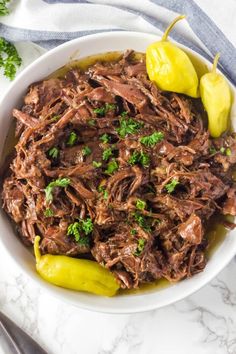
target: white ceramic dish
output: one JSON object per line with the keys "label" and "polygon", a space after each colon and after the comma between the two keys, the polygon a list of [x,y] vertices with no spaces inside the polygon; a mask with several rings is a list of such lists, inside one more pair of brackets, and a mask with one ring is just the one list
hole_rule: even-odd
{"label": "white ceramic dish", "polygon": [[[26,273],[40,286],[52,294],[69,303],[86,309],[103,312],[114,313],[130,313],[146,311],[162,307],[184,298],[199,289],[207,283],[222,270],[236,253],[236,231],[231,231],[209,260],[204,271],[190,279],[182,281],[172,286],[158,290],[153,289],[145,293],[117,296],[113,298],[105,298],[91,295],[86,293],[76,292],[56,287],[45,282],[39,277],[35,271],[35,265],[34,258],[29,251],[14,234],[12,226],[4,213],[0,211],[0,235],[1,247],[4,247],[25,273]],[[5,95],[0,104],[0,153],[2,154],[3,146],[11,121],[11,112],[13,108],[19,105],[29,85],[46,77],[57,69],[69,62],[71,58],[76,59],[82,58],[90,55],[113,51],[121,51],[132,48],[137,51],[145,52],[146,46],[152,42],[158,40],[157,36],[149,34],[130,32],[113,32],[86,36],[66,43],[48,52],[35,61],[21,73],[13,83]],[[211,64],[197,54],[188,50],[182,46],[182,47],[191,53],[195,58],[200,60],[209,67]],[[234,104],[231,114],[232,118],[236,116],[236,108]],[[231,85],[234,96],[236,92],[234,87]]]}

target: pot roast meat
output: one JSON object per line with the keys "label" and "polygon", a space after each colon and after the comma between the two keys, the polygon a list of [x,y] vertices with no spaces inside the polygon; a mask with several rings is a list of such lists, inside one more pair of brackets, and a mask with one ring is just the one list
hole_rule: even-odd
{"label": "pot roast meat", "polygon": [[[2,189],[3,208],[16,225],[16,229],[26,245],[33,245],[35,235],[41,235],[41,252],[93,259],[113,272],[123,288],[131,289],[163,277],[175,282],[203,271],[207,261],[205,250],[209,246],[205,231],[211,223],[211,216],[217,213],[236,216],[236,189],[232,174],[236,161],[236,134],[226,134],[213,140],[205,126],[205,114],[199,99],[194,99],[175,93],[165,92],[157,88],[147,77],[144,56],[128,51],[114,62],[98,62],[84,71],[75,68],[67,72],[63,78],[46,79],[30,86],[21,108],[13,109],[13,116],[16,120],[15,134],[18,140],[8,168],[4,174]],[[93,224],[93,231],[89,233],[87,241],[67,231],[70,224],[91,220]],[[64,187],[54,186],[50,200],[46,200],[45,188],[56,181],[68,178],[70,183]],[[159,142],[145,144],[142,139],[158,132],[162,137]],[[228,222],[229,228],[236,225]]]}

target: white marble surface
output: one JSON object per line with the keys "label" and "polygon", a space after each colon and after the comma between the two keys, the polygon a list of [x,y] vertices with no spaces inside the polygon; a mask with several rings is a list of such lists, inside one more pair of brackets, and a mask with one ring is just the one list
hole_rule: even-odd
{"label": "white marble surface", "polygon": [[[236,354],[236,258],[208,285],[190,297],[171,306],[158,310],[141,314],[127,315],[113,315],[92,313],[71,306],[56,299],[41,289],[23,273],[4,250],[0,248],[0,309],[35,339],[51,354],[170,354]],[[236,0],[227,0],[228,11],[222,11],[222,0],[198,0],[199,3],[218,24],[235,45],[236,30],[233,26],[236,10]],[[40,48],[22,43],[17,46],[24,58],[24,65],[35,59],[41,52]],[[9,351],[0,332],[0,354],[9,354]],[[9,82],[0,79],[0,94],[3,94]]]}

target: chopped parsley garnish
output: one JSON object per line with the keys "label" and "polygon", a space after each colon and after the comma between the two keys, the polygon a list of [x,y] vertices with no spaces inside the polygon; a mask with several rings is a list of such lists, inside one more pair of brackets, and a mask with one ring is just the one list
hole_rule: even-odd
{"label": "chopped parsley garnish", "polygon": [[48,155],[54,159],[57,159],[59,154],[59,149],[55,147],[51,148],[48,152]]}
{"label": "chopped parsley garnish", "polygon": [[9,10],[7,6],[7,2],[8,4],[10,0],[0,0],[0,16],[4,16],[9,14]]}
{"label": "chopped parsley garnish", "polygon": [[92,127],[96,125],[96,121],[94,119],[90,119],[89,121],[88,119],[88,125]]}
{"label": "chopped parsley garnish", "polygon": [[93,161],[92,163],[95,168],[98,168],[102,166],[102,163],[97,161]]}
{"label": "chopped parsley garnish", "polygon": [[91,218],[84,219],[86,220],[81,219],[69,225],[67,231],[67,235],[71,236],[75,236],[74,237],[76,241],[77,242],[82,245],[87,245],[89,244],[89,240],[88,237],[83,236],[80,234],[83,233],[87,236],[93,231],[93,224]]}
{"label": "chopped parsley garnish", "polygon": [[78,138],[77,134],[75,132],[71,132],[67,141],[67,145],[72,146],[75,144]]}
{"label": "chopped parsley garnish", "polygon": [[70,179],[68,178],[58,178],[58,179],[53,181],[49,183],[45,189],[46,201],[48,202],[53,200],[53,190],[55,187],[59,187],[66,188],[70,183]]}
{"label": "chopped parsley garnish", "polygon": [[127,118],[122,118],[120,121],[120,127],[116,129],[116,130],[121,138],[125,138],[128,134],[135,134],[142,128],[143,124],[130,118],[126,119]]}
{"label": "chopped parsley garnish", "polygon": [[80,233],[81,227],[79,223],[80,222],[75,222],[71,224],[68,227],[67,231],[67,235],[71,235],[74,236],[75,239],[78,243],[80,239]]}
{"label": "chopped parsley garnish", "polygon": [[47,208],[44,212],[44,216],[47,217],[52,217],[54,215],[53,211],[49,208]]}
{"label": "chopped parsley garnish", "polygon": [[160,142],[164,139],[164,134],[161,132],[154,132],[154,133],[148,136],[143,136],[145,137],[140,138],[140,142],[144,145],[148,147],[152,147],[156,144]]}
{"label": "chopped parsley garnish", "polygon": [[227,156],[231,156],[231,149],[230,148],[226,148],[225,155]]}
{"label": "chopped parsley garnish", "polygon": [[99,108],[97,108],[93,110],[95,114],[96,112],[96,114],[101,117],[105,116],[107,112],[111,111],[116,109],[116,105],[114,104],[105,103],[105,105]]}
{"label": "chopped parsley garnish", "polygon": [[136,251],[134,253],[135,256],[140,256],[141,252],[142,253],[145,246],[146,240],[142,238],[139,238],[138,241],[138,243]]}
{"label": "chopped parsley garnish", "polygon": [[133,235],[137,234],[137,230],[135,229],[131,229],[131,232],[130,230],[131,235]]}
{"label": "chopped parsley garnish", "polygon": [[134,212],[136,213],[133,213],[134,218],[137,223],[138,223],[141,228],[146,229],[147,227],[145,218],[138,212]]}
{"label": "chopped parsley garnish", "polygon": [[180,182],[175,178],[173,178],[171,182],[165,185],[165,189],[166,189],[168,193],[172,193],[175,189],[175,188]]}
{"label": "chopped parsley garnish", "polygon": [[51,119],[54,121],[58,121],[61,117],[60,115],[54,115]]}
{"label": "chopped parsley garnish", "polygon": [[104,190],[103,196],[105,201],[106,200],[108,199],[108,191],[106,190]]}
{"label": "chopped parsley garnish", "polygon": [[111,174],[116,171],[118,170],[119,166],[117,162],[116,163],[115,159],[114,159],[108,163],[107,168],[105,171],[105,173],[110,174]]}
{"label": "chopped parsley garnish", "polygon": [[[12,81],[15,77],[17,68],[21,65],[22,61],[14,45],[3,38],[0,37],[0,68],[3,68],[4,72],[4,75]],[[0,4],[0,10],[1,12],[1,2]],[[4,6],[4,4],[2,4],[2,6]],[[3,10],[3,8],[2,7],[2,12]]]}
{"label": "chopped parsley garnish", "polygon": [[100,140],[104,143],[109,143],[110,141],[110,136],[109,135],[105,133],[106,134],[103,134],[100,138]]}
{"label": "chopped parsley garnish", "polygon": [[91,218],[87,218],[86,220],[81,220],[81,225],[83,232],[84,230],[85,235],[86,235],[90,234],[93,230],[93,224]]}
{"label": "chopped parsley garnish", "polygon": [[149,155],[142,151],[141,152],[135,151],[134,151],[130,158],[129,157],[129,161],[128,159],[129,164],[134,165],[140,163],[142,166],[147,167],[148,167],[150,163],[150,160]]}
{"label": "chopped parsley garnish", "polygon": [[122,118],[126,118],[128,116],[128,112],[126,111],[124,111],[120,114]]}
{"label": "chopped parsley garnish", "polygon": [[146,207],[146,202],[144,200],[138,199],[136,202],[136,208],[140,210],[144,210]]}
{"label": "chopped parsley garnish", "polygon": [[103,193],[103,197],[105,201],[106,200],[108,199],[108,192],[105,188],[105,186],[100,185],[98,188],[98,192],[101,193]]}
{"label": "chopped parsley garnish", "polygon": [[210,147],[209,150],[210,154],[214,154],[218,151],[213,147]]}
{"label": "chopped parsley garnish", "polygon": [[225,149],[226,148],[222,147],[221,146],[220,151],[223,155],[225,151]]}
{"label": "chopped parsley garnish", "polygon": [[85,156],[89,156],[91,154],[92,150],[87,146],[85,146],[82,150],[82,154]]}
{"label": "chopped parsley garnish", "polygon": [[108,148],[104,150],[102,155],[102,159],[106,161],[110,159],[109,158],[113,155],[112,148]]}

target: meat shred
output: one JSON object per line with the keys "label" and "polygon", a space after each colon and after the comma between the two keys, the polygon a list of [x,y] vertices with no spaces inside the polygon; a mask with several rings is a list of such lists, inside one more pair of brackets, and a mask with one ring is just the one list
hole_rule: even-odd
{"label": "meat shred", "polygon": [[[32,245],[36,234],[42,236],[41,249],[43,253],[58,254],[80,257],[90,257],[112,271],[124,288],[138,287],[142,283],[154,281],[163,277],[171,281],[178,281],[202,271],[206,264],[205,250],[208,244],[206,233],[210,218],[216,213],[236,215],[236,188],[231,174],[236,161],[236,140],[234,134],[226,134],[218,139],[210,138],[203,109],[200,100],[187,97],[183,95],[161,91],[148,79],[145,66],[145,56],[137,58],[132,51],[128,51],[116,62],[99,62],[84,71],[77,69],[70,70],[63,78],[49,79],[33,84],[26,95],[21,109],[13,109],[13,115],[16,120],[16,135],[19,139],[9,168],[5,174],[2,193],[3,207],[15,223],[22,239],[28,245]],[[93,222],[93,230],[87,237],[89,242],[82,242],[67,232],[72,223],[89,219]],[[45,190],[49,183],[66,177],[70,182],[63,189],[59,186],[53,188],[51,200],[47,200]],[[151,140],[152,135],[160,138]],[[70,141],[71,133],[75,137]]]}

